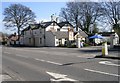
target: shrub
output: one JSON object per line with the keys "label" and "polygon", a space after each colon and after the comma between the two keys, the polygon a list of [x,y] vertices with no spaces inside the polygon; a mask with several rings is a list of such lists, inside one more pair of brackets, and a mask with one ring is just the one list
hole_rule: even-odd
{"label": "shrub", "polygon": [[91,46],[89,44],[85,43],[84,42],[84,47],[86,47]]}

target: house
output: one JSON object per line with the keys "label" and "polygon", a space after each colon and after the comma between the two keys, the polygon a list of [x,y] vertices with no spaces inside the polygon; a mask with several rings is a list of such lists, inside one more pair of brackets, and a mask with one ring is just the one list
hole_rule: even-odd
{"label": "house", "polygon": [[[117,33],[113,32],[100,32],[95,34],[99,35],[100,35],[104,38],[100,39],[97,38],[93,39],[89,39],[93,41],[91,42],[94,42],[96,44],[101,44],[106,41],[109,45],[112,44],[113,45],[117,45],[119,42],[119,35],[118,37]],[[89,37],[93,35],[95,35],[93,34],[91,35],[89,35]]]}
{"label": "house", "polygon": [[63,22],[58,23],[59,27],[60,25],[60,30],[58,31],[66,31],[67,32],[69,27],[69,29],[73,29],[73,25],[71,24],[67,21]]}
{"label": "house", "polygon": [[8,42],[6,42],[10,45],[14,45],[18,44],[18,34],[17,36],[15,32],[14,34],[11,34],[8,38]]}
{"label": "house", "polygon": [[28,27],[23,30],[22,31],[22,35],[21,39],[20,39],[23,44],[29,46],[59,46],[60,44],[64,44],[62,45],[66,44],[66,41],[70,40],[69,38],[71,37],[72,39],[72,36],[69,36],[69,33],[73,34],[72,33],[74,32],[68,30],[72,30],[74,28],[69,24],[71,23],[66,22],[58,23],[54,21],[49,21],[51,22],[44,22],[37,24],[32,24],[28,26]]}
{"label": "house", "polygon": [[106,41],[109,43],[107,44],[113,43],[113,45],[117,45],[119,42],[119,35],[118,37],[117,33],[113,32],[99,32],[101,33],[97,33],[103,36],[103,39],[101,39],[101,42]]}
{"label": "house", "polygon": [[53,46],[66,45],[66,44],[68,40],[68,32],[62,32],[64,31],[60,32],[62,31],[53,32],[49,31],[47,32],[46,33],[46,46]]}
{"label": "house", "polygon": [[81,40],[85,41],[88,36],[85,32],[80,29],[79,31],[75,32],[74,33],[74,39],[76,40],[78,37],[82,39]]}
{"label": "house", "polygon": [[39,34],[44,32],[40,30],[42,30],[42,26],[39,24],[30,24],[28,27],[23,30],[22,31],[22,35],[20,40],[22,41],[20,42],[27,46],[42,46],[44,45],[41,43],[38,45],[38,42],[41,40],[39,40],[42,35],[43,34]]}

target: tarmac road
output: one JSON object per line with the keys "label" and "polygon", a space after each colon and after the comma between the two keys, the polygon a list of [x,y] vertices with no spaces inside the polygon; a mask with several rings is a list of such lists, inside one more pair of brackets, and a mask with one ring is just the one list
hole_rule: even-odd
{"label": "tarmac road", "polygon": [[[98,51],[93,52],[85,51],[86,48],[77,49],[79,48],[56,48],[52,47],[36,48],[25,48],[3,47],[2,56],[2,70],[8,74],[11,78],[12,80],[17,81],[65,81],[84,82],[98,81],[102,81],[110,83],[118,82],[120,76],[118,71],[120,66],[118,63],[118,60],[108,59],[103,58],[105,59],[94,58],[94,56],[99,54],[102,52]],[[97,49],[93,47],[88,49]],[[110,52],[113,54],[114,54],[114,52]],[[99,46],[98,49],[100,49]],[[85,50],[84,51],[84,52],[81,51]],[[9,81],[9,79],[6,80]]]}

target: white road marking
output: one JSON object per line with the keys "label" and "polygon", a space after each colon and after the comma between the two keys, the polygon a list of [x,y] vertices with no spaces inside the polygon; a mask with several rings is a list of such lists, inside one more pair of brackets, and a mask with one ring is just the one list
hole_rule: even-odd
{"label": "white road marking", "polygon": [[120,77],[120,75],[116,74],[109,73],[100,71],[88,69],[84,69],[84,70],[92,72],[97,73],[108,75],[119,77]]}
{"label": "white road marking", "polygon": [[85,58],[92,58],[90,57],[86,57],[88,56],[84,57],[86,56],[78,56],[76,57]]}
{"label": "white road marking", "polygon": [[2,79],[0,81],[7,79],[11,79],[12,78],[8,75],[0,75],[0,79]]}
{"label": "white road marking", "polygon": [[0,75],[0,83],[2,83],[2,75]]}
{"label": "white road marking", "polygon": [[40,59],[36,58],[34,59],[40,61],[42,61]]}
{"label": "white road marking", "polygon": [[21,55],[19,55],[17,54],[16,56],[27,58],[29,58],[29,57]]}
{"label": "white road marking", "polygon": [[58,65],[62,65],[62,64],[50,61],[46,61],[46,62]]}
{"label": "white road marking", "polygon": [[120,66],[120,65],[112,63],[113,62],[105,61],[100,61],[99,64],[109,65],[114,66]]}
{"label": "white road marking", "polygon": [[35,60],[42,61],[42,62],[46,62],[46,61],[41,59],[35,58]]}
{"label": "white road marking", "polygon": [[36,60],[49,63],[57,65],[62,65],[62,64],[50,61],[48,61],[41,59],[35,58],[35,60]]}
{"label": "white road marking", "polygon": [[[47,70],[46,73],[49,74],[50,76],[54,77],[50,79],[51,81],[77,81],[78,80],[72,79],[67,77],[67,75],[64,75],[65,74],[53,73],[53,72],[48,72]],[[53,78],[55,78],[53,79]]]}
{"label": "white road marking", "polygon": [[12,53],[6,52],[3,53],[10,54]]}

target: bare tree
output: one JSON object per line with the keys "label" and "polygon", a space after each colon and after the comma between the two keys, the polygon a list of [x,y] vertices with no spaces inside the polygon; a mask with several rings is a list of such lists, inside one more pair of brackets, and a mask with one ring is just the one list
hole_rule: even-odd
{"label": "bare tree", "polygon": [[8,29],[13,28],[17,28],[17,32],[19,36],[20,34],[20,29],[24,28],[25,27],[29,25],[27,24],[30,24],[34,22],[35,22],[35,18],[36,16],[35,15],[30,8],[27,7],[20,4],[12,4],[7,8],[5,8],[4,13],[3,13],[5,17],[4,16],[3,22],[4,22],[6,27],[8,27]]}
{"label": "bare tree", "polygon": [[118,20],[120,20],[120,1],[118,2],[110,1],[112,2],[106,2],[103,4],[104,8],[105,12],[104,10],[104,15],[106,15],[106,17],[107,17],[110,24],[117,24]]}
{"label": "bare tree", "polygon": [[90,28],[91,24],[92,26],[97,23],[97,21],[102,15],[102,10],[101,3],[89,2],[85,2],[80,4],[82,5],[81,8],[81,12],[83,12],[82,15],[83,13],[83,18],[81,19],[79,19],[79,21],[83,29],[84,30],[88,33],[90,33]]}
{"label": "bare tree", "polygon": [[[120,38],[120,24],[118,24],[118,22],[120,19],[120,1],[118,2],[116,2],[113,0],[109,2],[106,2],[103,4],[105,12],[104,10],[104,16],[106,16],[108,21],[113,27],[113,28],[115,31],[119,36]],[[119,41],[120,41],[120,40],[119,39]]]}
{"label": "bare tree", "polygon": [[102,12],[101,3],[89,2],[68,2],[67,5],[67,7],[62,9],[60,15],[62,17],[68,21],[75,25],[77,31],[79,27],[80,28],[84,30],[88,33],[90,32],[90,26],[94,24],[98,18],[102,15],[101,10]]}
{"label": "bare tree", "polygon": [[66,20],[64,21],[69,21],[70,22],[76,27],[76,31],[78,31],[78,21],[80,17],[79,16],[80,13],[79,8],[79,3],[77,2],[69,2],[65,5],[67,5],[67,8],[62,8],[61,11],[60,16],[64,19]]}

